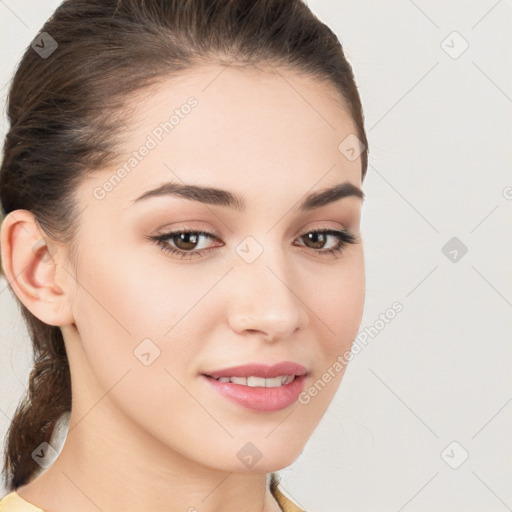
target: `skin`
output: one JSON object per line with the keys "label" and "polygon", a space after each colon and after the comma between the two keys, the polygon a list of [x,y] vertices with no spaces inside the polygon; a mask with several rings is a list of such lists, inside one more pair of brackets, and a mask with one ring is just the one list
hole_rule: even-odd
{"label": "skin", "polygon": [[[349,115],[326,84],[283,68],[222,68],[211,65],[195,68],[179,79],[168,79],[132,98],[133,115],[126,115],[122,163],[172,111],[194,95],[199,105],[101,201],[92,194],[118,168],[116,164],[100,170],[79,184],[76,195],[82,214],[78,231],[79,253],[75,268],[69,258],[68,247],[47,237],[28,210],[13,211],[3,222],[1,240],[4,271],[18,297],[41,320],[62,329],[71,369],[73,406],[68,437],[56,462],[31,482],[17,489],[21,497],[48,511],[126,511],[272,512],[280,509],[266,486],[266,474],[288,466],[298,457],[332,400],[343,376],[342,370],[307,404],[296,403],[278,412],[254,412],[235,404],[213,391],[200,376],[202,372],[250,362],[269,364],[290,359],[308,368],[307,389],[352,345],[362,318],[365,285],[364,260],[360,229],[362,199],[351,196],[301,215],[293,209],[305,195],[347,181],[361,188],[361,160],[350,161],[337,149],[342,139],[357,130]],[[215,186],[243,196],[248,208],[243,214],[225,206],[207,205],[177,197],[158,197],[132,204],[139,195],[168,181]],[[197,248],[215,247],[201,257],[179,259],[145,238],[184,227],[220,233],[219,240],[205,238]],[[345,228],[359,237],[359,243],[346,246],[338,257],[318,253],[337,244],[332,236],[316,246],[302,236],[316,228]],[[234,251],[246,236],[253,236],[264,250],[250,265]],[[148,337],[160,349],[160,356],[147,367],[134,356],[134,350]],[[251,469],[242,464],[236,454],[250,440],[263,455]],[[43,237],[47,244],[36,252],[31,249]]]}

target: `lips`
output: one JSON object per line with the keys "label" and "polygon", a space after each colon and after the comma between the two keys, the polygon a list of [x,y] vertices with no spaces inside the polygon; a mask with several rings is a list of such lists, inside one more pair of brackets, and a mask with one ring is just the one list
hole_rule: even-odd
{"label": "lips", "polygon": [[290,406],[295,403],[305,387],[305,380],[309,377],[305,374],[299,377],[294,377],[292,382],[275,387],[259,386],[253,387],[230,382],[222,382],[214,378],[203,375],[202,380],[214,391],[224,397],[231,402],[254,412],[263,413],[268,413],[282,410]]}
{"label": "lips", "polygon": [[221,369],[207,372],[203,375],[217,379],[221,377],[250,377],[273,378],[285,375],[290,375],[301,376],[307,374],[307,369],[300,364],[289,361],[284,361],[271,366],[254,363]]}
{"label": "lips", "polygon": [[273,412],[281,410],[295,403],[299,395],[303,391],[308,371],[303,365],[290,361],[284,361],[270,366],[256,363],[236,366],[207,372],[202,374],[204,381],[215,391],[229,400],[247,409],[258,412]]}

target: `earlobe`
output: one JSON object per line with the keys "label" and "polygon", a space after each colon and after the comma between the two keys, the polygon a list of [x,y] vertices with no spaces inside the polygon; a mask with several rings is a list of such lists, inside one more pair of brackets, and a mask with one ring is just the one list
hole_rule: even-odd
{"label": "earlobe", "polygon": [[20,209],[9,213],[2,222],[0,243],[3,272],[14,292],[24,305],[38,318],[46,324],[58,326],[71,324],[74,322],[69,301],[69,292],[56,282],[57,266],[59,261],[57,245],[44,234],[37,223],[34,215],[29,211]]}

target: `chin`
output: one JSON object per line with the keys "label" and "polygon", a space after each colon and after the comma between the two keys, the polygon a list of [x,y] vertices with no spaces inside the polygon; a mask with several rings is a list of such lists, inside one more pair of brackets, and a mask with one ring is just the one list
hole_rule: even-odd
{"label": "chin", "polygon": [[256,471],[268,473],[273,472],[279,471],[289,466],[297,459],[300,453],[290,458],[280,458],[273,460],[267,460],[265,463],[262,458],[255,468]]}
{"label": "chin", "polygon": [[302,453],[303,447],[301,446],[295,449],[292,447],[286,447],[286,443],[282,443],[276,450],[271,453],[264,452],[254,467],[250,469],[248,468],[249,471],[264,472],[268,473],[281,470],[291,465],[300,455]]}
{"label": "chin", "polygon": [[[285,439],[278,444],[268,443],[264,448],[260,443],[249,444],[250,440],[245,446],[238,441],[234,457],[230,455],[234,453],[230,448],[226,447],[226,449],[216,453],[209,453],[207,458],[203,459],[203,463],[212,468],[217,470],[241,473],[267,473],[281,470],[289,466],[299,457],[303,450],[303,445],[287,446]],[[249,458],[246,463],[244,458]]]}

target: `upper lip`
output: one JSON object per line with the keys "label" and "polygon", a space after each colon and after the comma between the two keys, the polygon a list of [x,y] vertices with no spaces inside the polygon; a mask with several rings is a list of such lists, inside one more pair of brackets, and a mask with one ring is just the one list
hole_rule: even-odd
{"label": "upper lip", "polygon": [[214,378],[225,377],[244,377],[253,376],[267,378],[271,378],[286,375],[293,375],[300,376],[307,373],[307,369],[302,365],[289,361],[283,361],[271,366],[255,363],[246,364],[228,368],[221,369],[209,372],[204,374]]}

